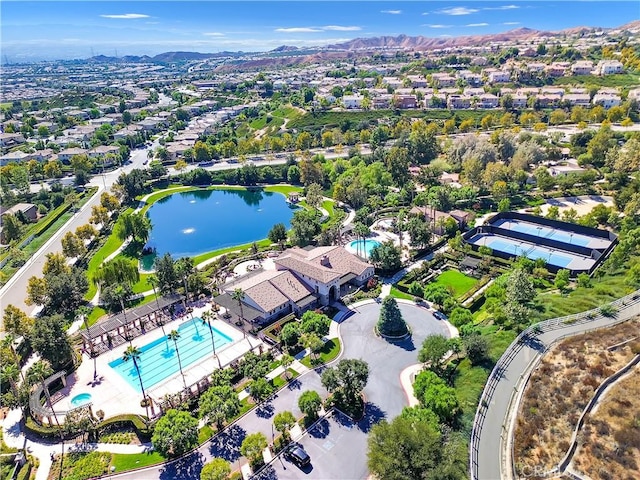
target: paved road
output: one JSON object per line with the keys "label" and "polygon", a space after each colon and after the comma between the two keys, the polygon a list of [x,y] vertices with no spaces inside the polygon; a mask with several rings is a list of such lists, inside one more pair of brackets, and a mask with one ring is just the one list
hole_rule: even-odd
{"label": "paved road", "polygon": [[635,303],[619,310],[616,319],[600,317],[592,321],[580,324],[567,325],[563,328],[542,333],[537,336],[537,340],[524,344],[503,372],[488,407],[483,425],[479,435],[478,466],[478,480],[497,480],[505,477],[501,475],[502,465],[504,461],[501,445],[501,436],[504,432],[503,427],[508,414],[511,396],[518,383],[520,376],[524,374],[532,361],[543,353],[547,347],[562,336],[579,334],[585,331],[601,327],[606,327],[619,320],[632,318],[640,314],[640,303]]}
{"label": "paved road", "polygon": [[[366,454],[367,433],[374,424],[384,418],[392,418],[399,414],[407,402],[404,391],[400,385],[400,371],[417,362],[418,349],[426,336],[434,334],[450,335],[447,327],[424,308],[406,304],[399,304],[400,309],[413,331],[412,339],[394,345],[374,336],[373,328],[379,316],[380,304],[372,303],[355,308],[356,313],[342,323],[340,330],[344,348],[341,358],[359,358],[368,362],[370,371],[368,384],[365,389],[366,411],[363,419],[355,423],[340,413],[325,419],[300,440],[312,458],[312,466],[302,471],[287,461],[276,460],[258,477],[262,479],[287,479],[302,478],[332,480],[359,480],[367,477]],[[138,472],[125,473],[115,477],[121,479],[158,479],[197,480],[203,464],[215,456],[225,458],[237,467],[239,447],[246,434],[259,431],[271,439],[273,415],[284,410],[290,410],[297,416],[302,415],[296,404],[300,394],[307,389],[314,389],[326,396],[326,392],[321,385],[319,372],[310,371],[293,384],[281,391],[272,402],[244,416],[222,434],[204,445],[195,452],[171,464],[154,467]]]}
{"label": "paved road", "polygon": [[54,236],[32,256],[25,266],[20,269],[0,291],[0,307],[2,311],[0,319],[7,305],[12,304],[28,313],[33,311],[34,307],[25,305],[27,283],[29,278],[33,276],[41,276],[46,254],[54,252],[62,252],[61,238],[68,231],[74,231],[78,227],[87,223],[91,215],[91,207],[100,203],[100,194],[116,182],[119,175],[123,172],[128,172],[135,168],[142,168],[147,154],[147,149],[132,150],[131,163],[113,171],[93,177],[89,185],[100,187],[98,191]]}

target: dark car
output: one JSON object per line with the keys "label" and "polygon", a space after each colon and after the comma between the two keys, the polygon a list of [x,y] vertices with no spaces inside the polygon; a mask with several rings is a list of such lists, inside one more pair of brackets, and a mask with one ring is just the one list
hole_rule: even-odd
{"label": "dark car", "polygon": [[299,467],[304,467],[310,464],[311,460],[310,457],[300,444],[291,444],[285,449],[284,453],[284,457],[288,460],[295,464]]}
{"label": "dark car", "polygon": [[445,314],[439,311],[434,311],[433,314],[434,317],[440,320],[446,321],[448,318]]}

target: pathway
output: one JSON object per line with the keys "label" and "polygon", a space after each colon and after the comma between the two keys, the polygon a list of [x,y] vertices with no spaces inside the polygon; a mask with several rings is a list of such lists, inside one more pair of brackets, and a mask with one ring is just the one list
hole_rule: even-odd
{"label": "pathway", "polygon": [[510,453],[510,443],[518,404],[517,399],[525,387],[528,376],[535,364],[553,344],[563,338],[583,333],[587,331],[608,326],[640,315],[640,291],[614,302],[618,309],[616,317],[610,318],[597,315],[590,321],[584,313],[569,317],[569,323],[566,319],[554,319],[541,323],[540,334],[531,329],[524,332],[511,345],[497,363],[490,375],[481,398],[474,422],[470,447],[472,480],[494,480],[500,478],[511,478]]}

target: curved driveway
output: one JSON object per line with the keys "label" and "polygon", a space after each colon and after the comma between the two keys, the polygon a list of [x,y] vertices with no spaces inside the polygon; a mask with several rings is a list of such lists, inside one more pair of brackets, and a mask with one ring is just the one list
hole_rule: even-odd
{"label": "curved driveway", "polygon": [[[343,351],[340,358],[356,358],[364,360],[369,364],[369,378],[365,393],[367,403],[365,417],[355,423],[339,414],[320,421],[316,427],[300,440],[312,457],[313,466],[303,472],[289,463],[277,459],[260,474],[259,478],[280,479],[295,478],[353,480],[366,478],[368,474],[366,463],[366,438],[370,427],[380,419],[396,417],[407,404],[406,396],[400,384],[400,372],[408,366],[416,363],[418,351],[423,341],[428,335],[437,334],[449,335],[449,329],[425,308],[401,303],[399,307],[413,331],[412,338],[399,344],[391,344],[373,335],[373,328],[378,319],[380,304],[369,303],[352,309],[356,312],[340,325],[340,333],[343,344]],[[261,432],[271,440],[273,415],[284,410],[291,410],[297,417],[302,415],[297,406],[299,395],[307,389],[314,389],[326,397],[326,392],[321,385],[319,371],[310,371],[279,392],[273,400],[245,415],[222,433],[189,455],[175,462],[115,476],[121,478],[135,479],[198,480],[202,465],[215,456],[225,458],[237,467],[239,462],[245,462],[239,456],[239,445],[248,433]]]}
{"label": "curved driveway", "polygon": [[[488,381],[482,398],[489,398],[485,405],[481,403],[475,420],[471,459],[472,480],[498,480],[502,478],[512,478],[510,463],[510,449],[506,448],[512,418],[515,414],[517,402],[513,401],[514,395],[520,394],[530,369],[538,358],[555,342],[565,337],[575,335],[598,328],[605,327],[640,315],[640,298],[632,299],[638,292],[613,303],[618,305],[618,312],[615,318],[609,318],[599,315],[588,321],[583,313],[582,319],[571,323],[560,322],[554,329],[543,328],[542,332],[529,336],[524,340],[512,345],[498,363],[502,364],[508,355],[510,359],[504,368],[491,372],[496,381]],[[477,448],[477,453],[472,452],[475,444]],[[486,393],[490,388],[491,394]]]}

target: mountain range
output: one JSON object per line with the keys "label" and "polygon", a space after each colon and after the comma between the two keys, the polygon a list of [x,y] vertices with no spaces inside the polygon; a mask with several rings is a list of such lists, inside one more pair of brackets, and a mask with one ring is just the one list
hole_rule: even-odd
{"label": "mountain range", "polygon": [[[295,46],[283,45],[265,53],[254,54],[254,59],[242,64],[254,64],[258,66],[266,64],[265,58],[280,57],[275,63],[300,63],[312,61],[314,57],[331,58],[350,57],[349,52],[385,49],[404,49],[422,51],[478,45],[496,42],[521,42],[538,38],[555,38],[588,34],[593,32],[622,30],[640,32],[640,20],[636,20],[616,28],[606,29],[595,27],[576,27],[554,32],[537,30],[523,27],[500,33],[453,37],[433,37],[400,35],[359,38],[323,47],[299,49]],[[248,52],[228,52],[206,53],[180,51],[163,53],[153,56],[131,56],[115,57],[102,55],[91,57],[88,61],[101,62],[125,62],[138,63],[143,62],[166,63],[246,56]],[[300,57],[300,60],[293,60],[293,57]],[[255,59],[256,55],[264,59]]]}

